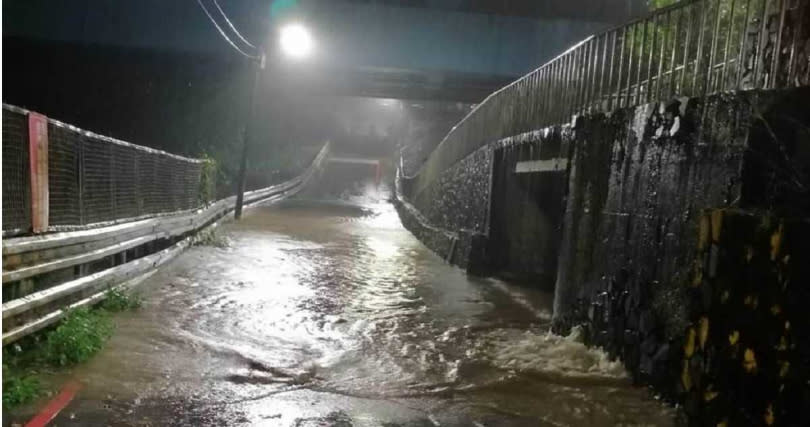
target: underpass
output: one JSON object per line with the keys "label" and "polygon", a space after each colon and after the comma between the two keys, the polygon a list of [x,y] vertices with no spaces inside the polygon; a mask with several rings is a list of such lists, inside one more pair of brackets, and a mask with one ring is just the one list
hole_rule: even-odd
{"label": "underpass", "polygon": [[[614,1],[577,0],[566,7],[515,1],[492,8],[477,2],[272,2],[311,21],[267,23],[255,8],[202,1],[94,8],[92,1],[61,16],[41,14],[46,2],[18,3],[10,10],[22,18],[4,41],[12,41],[12,101],[35,110],[3,104],[3,345],[4,423],[31,425],[376,425],[804,425],[809,423],[807,282],[810,116],[804,106],[810,94],[810,8],[806,0],[687,0],[611,28],[608,21],[629,19],[632,10],[604,10]],[[20,359],[40,357],[79,313],[106,313],[106,303],[132,290],[143,294],[144,307],[112,316],[118,328],[90,349],[81,338],[94,324],[61,334],[82,356],[67,360],[66,352],[26,367]],[[107,14],[120,17],[134,12],[121,29],[156,28],[150,40],[110,30]],[[82,22],[82,33],[60,34],[50,22]],[[141,146],[78,128],[45,115],[146,145]],[[191,8],[199,19],[180,29]],[[241,22],[228,22],[228,14],[242,9]],[[170,49],[156,34],[171,31]],[[280,34],[278,50],[263,42],[269,40]],[[164,17],[179,27],[157,25]]]}
{"label": "underpass", "polygon": [[[82,389],[54,421],[55,425],[277,425],[404,426],[473,425],[523,426],[587,424],[604,426],[620,424],[668,425],[672,418],[671,410],[631,383],[619,362],[611,362],[602,351],[586,348],[575,334],[565,337],[548,334],[553,295],[501,281],[468,276],[428,250],[401,225],[384,181],[378,189],[373,169],[346,168],[343,162],[329,162],[322,175],[296,198],[250,208],[240,222],[226,221],[216,228],[227,241],[227,247],[193,246],[157,271],[137,287],[146,300],[142,309],[116,317],[117,331],[103,351],[86,364],[53,378],[54,383],[78,382]],[[31,414],[21,411],[5,421],[23,421]]]}

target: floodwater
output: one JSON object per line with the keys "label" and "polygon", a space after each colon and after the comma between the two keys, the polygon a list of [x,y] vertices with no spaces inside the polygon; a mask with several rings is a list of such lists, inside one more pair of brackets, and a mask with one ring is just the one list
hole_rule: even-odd
{"label": "floodwater", "polygon": [[295,200],[248,210],[242,222],[222,224],[219,232],[229,240],[229,247],[195,246],[148,278],[139,289],[145,298],[143,309],[116,317],[117,331],[105,349],[96,357],[70,374],[84,385],[76,399],[55,419],[56,425],[243,425],[296,426],[419,426],[672,425],[673,411],[652,398],[647,390],[631,386],[620,364],[579,343],[576,336],[562,337],[548,334],[552,296],[495,280],[473,278],[431,253],[402,227],[394,209],[370,183],[361,181],[341,193],[320,194],[321,200]]}

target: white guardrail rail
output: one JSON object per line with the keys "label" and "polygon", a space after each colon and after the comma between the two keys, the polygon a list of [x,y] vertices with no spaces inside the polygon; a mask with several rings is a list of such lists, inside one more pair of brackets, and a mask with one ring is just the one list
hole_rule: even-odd
{"label": "white guardrail rail", "polygon": [[[37,277],[49,273],[94,262],[158,240],[186,237],[167,248],[98,272],[65,282],[2,303],[3,345],[13,342],[56,322],[70,309],[100,302],[111,287],[135,285],[154,272],[156,268],[172,259],[191,243],[191,237],[187,235],[208,226],[234,210],[236,196],[231,196],[199,209],[92,229],[4,239],[2,243],[3,270],[2,281],[5,293],[8,284],[26,280],[36,281]],[[329,153],[329,142],[327,142],[302,174],[284,183],[245,193],[245,206],[285,199],[299,192],[322,166]]]}

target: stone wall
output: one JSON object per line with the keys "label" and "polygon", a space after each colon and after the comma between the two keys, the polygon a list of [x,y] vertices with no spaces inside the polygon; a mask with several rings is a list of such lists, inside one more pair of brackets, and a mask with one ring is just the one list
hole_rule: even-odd
{"label": "stone wall", "polygon": [[810,89],[784,91],[752,92],[675,101],[665,106],[647,105],[605,116],[581,117],[575,126],[565,225],[555,297],[554,328],[561,332],[575,324],[585,325],[590,344],[601,346],[623,361],[637,381],[649,384],[669,398],[682,403],[690,419],[712,425],[724,422],[734,425],[772,424],[778,419],[781,425],[807,425],[809,418],[810,317],[801,308],[810,299],[807,243],[810,194],[810,112],[792,107],[810,99]]}
{"label": "stone wall", "polygon": [[[679,100],[618,110],[609,115],[585,115],[568,124],[494,141],[442,172],[419,192],[405,184],[405,192],[425,224],[433,224],[450,238],[435,239],[436,232],[422,226],[417,236],[448,259],[475,272],[491,274],[494,256],[505,248],[527,247],[524,237],[509,231],[506,243],[493,238],[491,222],[498,198],[520,198],[521,192],[491,195],[494,187],[490,174],[500,155],[516,159],[537,158],[526,147],[542,147],[549,134],[559,136],[556,152],[569,160],[557,264],[553,329],[562,333],[575,324],[584,326],[589,343],[603,347],[612,355],[622,359],[637,382],[649,384],[672,401],[682,403],[690,419],[735,425],[767,424],[808,425],[810,402],[810,318],[802,309],[810,299],[810,251],[807,246],[810,223],[810,110],[800,107],[810,100],[810,87],[777,91],[755,91]],[[510,221],[529,212],[522,200],[505,200],[515,209]],[[527,227],[527,234],[541,234],[538,227]],[[533,258],[523,253],[517,264]],[[501,173],[509,174],[512,162]]]}
{"label": "stone wall", "polygon": [[[414,191],[414,178],[400,177],[398,183],[402,190],[398,210],[405,226],[432,250],[454,264],[475,269],[484,263],[481,258],[485,256],[484,239],[487,227],[490,194],[490,171],[492,159],[492,147],[485,146],[451,167],[441,172],[438,179],[418,193]],[[402,209],[404,201],[411,209]]]}
{"label": "stone wall", "polygon": [[490,167],[492,158],[492,149],[488,146],[476,151],[450,168],[444,170],[436,181],[412,198],[412,202],[416,208],[420,210],[428,221],[442,228],[453,230],[465,230],[482,233],[486,231],[486,220],[489,204]]}

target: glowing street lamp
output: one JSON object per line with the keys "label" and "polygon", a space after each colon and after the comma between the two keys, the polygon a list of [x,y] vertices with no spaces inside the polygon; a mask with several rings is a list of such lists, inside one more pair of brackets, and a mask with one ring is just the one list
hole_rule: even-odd
{"label": "glowing street lamp", "polygon": [[280,29],[280,34],[279,43],[282,50],[287,56],[297,59],[305,58],[311,54],[313,47],[313,40],[308,30],[303,26],[299,24],[288,24]]}

